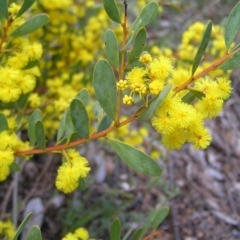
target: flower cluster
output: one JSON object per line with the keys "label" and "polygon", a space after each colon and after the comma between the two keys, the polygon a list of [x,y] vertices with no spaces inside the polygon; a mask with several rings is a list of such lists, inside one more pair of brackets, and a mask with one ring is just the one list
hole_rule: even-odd
{"label": "flower cluster", "polygon": [[125,94],[123,98],[123,103],[127,105],[131,105],[134,101],[132,97],[134,93],[138,93],[142,96],[145,96],[151,94],[155,96],[161,92],[164,87],[169,76],[172,71],[172,65],[170,59],[166,57],[162,56],[156,58],[152,58],[151,54],[145,54],[140,57],[139,61],[145,65],[142,67],[135,67],[130,71],[127,74],[124,80],[120,80],[117,84],[119,90],[123,91],[125,90],[129,90],[129,95]]}
{"label": "flower cluster", "polygon": [[9,220],[4,220],[6,221],[0,221],[0,238],[3,238],[6,234],[8,237],[8,239],[12,239],[14,235],[15,232],[13,223]]}
{"label": "flower cluster", "polygon": [[59,167],[56,179],[56,188],[65,193],[70,193],[74,191],[78,186],[79,182],[79,178],[80,179],[86,178],[89,172],[90,172],[90,168],[87,159],[79,155],[79,153],[74,149],[69,149],[64,156],[66,161]]}
{"label": "flower cluster", "polygon": [[61,239],[64,240],[76,240],[80,239],[83,240],[87,240],[91,239],[89,237],[89,232],[84,228],[80,228],[76,229],[73,233],[69,233]]}

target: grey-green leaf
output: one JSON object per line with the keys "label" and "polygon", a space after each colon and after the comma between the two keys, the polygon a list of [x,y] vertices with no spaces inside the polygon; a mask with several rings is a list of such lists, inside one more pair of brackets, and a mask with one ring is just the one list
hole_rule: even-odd
{"label": "grey-green leaf", "polygon": [[103,2],[104,8],[109,18],[114,21],[120,24],[121,24],[121,20],[119,11],[116,3],[115,0],[103,0]]}
{"label": "grey-green leaf", "polygon": [[128,63],[131,63],[139,58],[144,48],[146,43],[147,33],[145,28],[141,28],[137,33],[133,44],[132,50],[129,52],[128,57]]}
{"label": "grey-green leaf", "polygon": [[117,217],[112,223],[110,229],[110,239],[113,240],[120,240],[121,236],[121,223],[119,219]]}
{"label": "grey-green leaf", "polygon": [[17,37],[25,35],[33,32],[37,30],[43,26],[48,23],[49,19],[49,16],[46,14],[40,14],[31,18],[16,29],[9,35],[12,37]]}
{"label": "grey-green leaf", "polygon": [[108,29],[105,34],[104,36],[105,48],[106,55],[107,59],[112,66],[116,68],[119,66],[119,54],[117,38],[115,33],[110,29]]}
{"label": "grey-green leaf", "polygon": [[154,232],[157,228],[163,221],[167,216],[169,213],[169,207],[165,207],[167,206],[163,207],[160,210],[156,211],[155,217],[154,217],[152,225],[153,230]]}
{"label": "grey-green leaf", "polygon": [[71,138],[75,130],[74,126],[72,122],[72,119],[70,113],[70,109],[68,108],[66,113],[65,126],[65,131],[67,139],[68,142]]}
{"label": "grey-green leaf", "polygon": [[104,113],[102,108],[100,104],[98,103],[100,102],[95,102],[93,105],[92,111],[94,115],[97,119],[98,121],[102,121],[101,120],[103,117]]}
{"label": "grey-green leaf", "polygon": [[34,146],[35,142],[36,142],[35,131],[35,125],[37,121],[41,121],[43,117],[41,111],[38,109],[36,109],[32,114],[30,117],[29,121],[28,134],[31,145]]}
{"label": "grey-green leaf", "polygon": [[[150,23],[152,21],[153,21],[156,16],[158,12],[158,3],[154,1],[149,3],[148,3],[141,12],[140,14],[137,18],[132,25],[130,29],[133,30],[137,29],[136,28],[136,26],[143,27]],[[139,26],[139,22],[141,22],[140,24]]]}
{"label": "grey-green leaf", "polygon": [[206,95],[201,92],[193,90],[190,90],[187,94],[183,96],[182,101],[186,103],[191,103],[195,98],[202,99],[204,97],[206,97],[204,96]]}
{"label": "grey-green leaf", "polygon": [[149,156],[135,148],[128,145],[120,141],[113,139],[109,139],[111,145],[123,162],[127,165],[132,169],[140,173],[150,176],[159,176],[162,174],[162,170],[158,163]]}
{"label": "grey-green leaf", "polygon": [[70,105],[70,113],[72,121],[73,124],[76,130],[80,137],[87,138],[89,138],[89,120],[87,112],[82,102],[78,99],[73,99]]}
{"label": "grey-green leaf", "polygon": [[42,121],[37,121],[35,125],[35,135],[38,147],[39,147],[44,150],[46,149],[46,142],[44,128]]}
{"label": "grey-green leaf", "polygon": [[85,88],[83,89],[77,94],[75,98],[80,100],[86,108],[87,104],[88,106],[89,100],[89,94],[87,89]]}
{"label": "grey-green leaf", "polygon": [[65,129],[65,123],[68,109],[67,111],[66,109],[62,116],[59,127],[57,133],[57,141],[58,143],[61,139],[64,133]]}
{"label": "grey-green leaf", "polygon": [[232,43],[233,43],[236,36],[239,30],[240,26],[240,2],[238,2],[232,10],[227,20],[227,23],[226,23],[224,35],[226,48],[229,49]]}
{"label": "grey-green leaf", "polygon": [[39,227],[37,226],[33,226],[29,231],[27,235],[26,240],[42,240],[42,235]]}
{"label": "grey-green leaf", "polygon": [[8,1],[6,0],[0,0],[0,14],[2,14],[2,16],[6,19],[8,19],[9,16],[8,11]]}
{"label": "grey-green leaf", "polygon": [[111,66],[108,61],[104,60],[105,59],[100,59],[96,64],[94,69],[93,76],[93,84],[96,96],[99,102],[99,103],[103,109],[109,116],[112,120],[115,120],[117,112],[117,89],[115,76]]}
{"label": "grey-green leaf", "polygon": [[141,227],[142,228],[138,228],[133,235],[132,240],[140,240],[141,237],[143,232],[143,228]]}
{"label": "grey-green leaf", "polygon": [[99,124],[97,130],[97,132],[100,132],[106,129],[111,126],[112,122],[112,119],[106,114],[102,119]]}
{"label": "grey-green leaf", "polygon": [[220,69],[225,70],[232,70],[237,68],[240,67],[240,51],[239,51],[235,53],[232,57],[227,60],[221,65],[219,67]]}
{"label": "grey-green leaf", "polygon": [[32,212],[30,212],[24,219],[18,228],[13,237],[12,240],[17,240],[19,235],[20,235],[26,225],[30,218],[32,214]]}
{"label": "grey-green leaf", "polygon": [[18,164],[15,162],[13,162],[10,166],[10,171],[13,172],[19,172],[20,171],[20,167],[19,164]]}
{"label": "grey-green leaf", "polygon": [[7,130],[8,130],[8,123],[6,117],[5,118],[4,114],[0,113],[0,132]]}
{"label": "grey-green leaf", "polygon": [[210,20],[207,24],[206,28],[204,33],[199,47],[196,54],[195,58],[193,62],[192,71],[192,76],[193,76],[198,67],[204,53],[209,41],[211,36],[212,27],[212,23]]}
{"label": "grey-green leaf", "polygon": [[170,91],[172,87],[172,85],[170,84],[164,87],[164,88],[156,98],[151,101],[148,107],[139,117],[139,119],[144,121],[148,120],[152,117],[154,113],[162,104]]}
{"label": "grey-green leaf", "polygon": [[35,1],[36,0],[24,0],[24,1],[21,7],[16,16],[17,17],[21,16],[21,15],[27,11],[32,5]]}

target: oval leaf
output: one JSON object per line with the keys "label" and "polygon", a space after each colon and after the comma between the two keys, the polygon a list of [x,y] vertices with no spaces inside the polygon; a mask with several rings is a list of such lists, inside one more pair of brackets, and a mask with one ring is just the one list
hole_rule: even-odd
{"label": "oval leaf", "polygon": [[132,240],[140,240],[141,237],[143,232],[143,228],[142,227],[138,229],[137,229],[133,235]]}
{"label": "oval leaf", "polygon": [[115,33],[110,29],[108,29],[105,34],[104,36],[105,48],[106,55],[107,59],[112,66],[116,68],[119,66],[119,54],[117,38]]}
{"label": "oval leaf", "polygon": [[237,52],[230,58],[218,67],[221,69],[224,70],[232,70],[238,68],[240,65],[240,51]]}
{"label": "oval leaf", "polygon": [[123,161],[131,168],[136,171],[143,174],[150,176],[159,176],[162,174],[162,170],[160,166],[149,156],[135,148],[132,147],[120,141],[113,139],[109,139],[111,145],[121,159]]}
{"label": "oval leaf", "polygon": [[193,63],[192,70],[192,76],[193,76],[198,67],[199,64],[201,60],[207,46],[211,36],[212,27],[212,23],[210,20],[207,25],[204,33],[200,45],[198,49]]}
{"label": "oval leaf", "polygon": [[39,227],[37,226],[33,226],[29,231],[27,235],[26,240],[42,240],[42,235]]}
{"label": "oval leaf", "polygon": [[75,129],[73,123],[72,124],[72,119],[70,113],[70,109],[67,109],[66,117],[65,122],[65,133],[67,138],[67,142],[69,142],[71,138],[74,133]]}
{"label": "oval leaf", "polygon": [[1,0],[0,3],[0,12],[4,18],[8,19],[9,16],[8,11],[8,1],[6,0]]}
{"label": "oval leaf", "polygon": [[87,138],[89,138],[89,120],[87,112],[82,102],[78,99],[73,99],[70,105],[70,114],[72,121],[73,124],[76,130],[80,137]]}
{"label": "oval leaf", "polygon": [[206,97],[204,96],[206,95],[201,92],[193,90],[190,90],[187,94],[183,96],[182,101],[186,103],[191,103],[195,98],[202,99],[204,97]]}
{"label": "oval leaf", "polygon": [[87,89],[82,89],[76,96],[75,98],[80,100],[86,108],[87,104],[88,106],[89,100],[89,94]]}
{"label": "oval leaf", "polygon": [[115,0],[103,0],[103,2],[104,8],[109,18],[114,21],[121,24],[121,20],[118,8],[116,3]]}
{"label": "oval leaf", "polygon": [[121,223],[119,219],[117,217],[112,223],[110,229],[110,239],[113,240],[120,240],[121,234]]}
{"label": "oval leaf", "polygon": [[36,0],[25,0],[22,5],[19,11],[16,16],[17,17],[21,16],[21,15],[27,11],[35,1]]}
{"label": "oval leaf", "polygon": [[[133,30],[135,30],[137,26],[142,27],[143,27],[150,23],[156,16],[158,12],[158,3],[154,1],[149,3],[148,3],[143,9],[140,14],[137,18],[132,25],[130,29]],[[140,24],[138,23],[141,22]]]}
{"label": "oval leaf", "polygon": [[112,119],[107,115],[105,115],[100,122],[97,129],[97,132],[100,132],[108,128],[112,123]]}
{"label": "oval leaf", "polygon": [[157,228],[163,221],[167,216],[169,213],[169,207],[165,207],[161,208],[161,209],[157,211],[152,224],[153,231],[155,231]]}
{"label": "oval leaf", "polygon": [[61,119],[59,127],[57,133],[57,142],[59,142],[63,135],[65,130],[65,125],[67,113],[68,110],[66,110],[63,114]]}
{"label": "oval leaf", "polygon": [[41,121],[43,117],[42,118],[42,114],[40,110],[38,109],[36,109],[32,114],[30,117],[29,121],[28,134],[30,142],[30,143],[33,147],[36,141],[35,132],[35,125],[37,121]]}
{"label": "oval leaf", "polygon": [[25,35],[33,32],[37,30],[43,26],[48,23],[49,19],[49,16],[46,14],[40,14],[31,18],[27,21],[12,32],[10,36],[15,37],[17,37]]}
{"label": "oval leaf", "polygon": [[18,228],[13,237],[12,240],[17,240],[19,235],[20,235],[26,225],[30,218],[32,214],[32,212],[28,214],[24,219]]}
{"label": "oval leaf", "polygon": [[239,30],[240,26],[240,2],[238,2],[236,6],[232,9],[231,13],[230,13],[226,23],[224,35],[226,48],[229,49],[232,43],[233,43],[236,36]]}
{"label": "oval leaf", "polygon": [[129,52],[128,57],[128,63],[131,63],[139,58],[145,46],[146,42],[147,35],[146,30],[145,28],[141,28],[137,33],[136,38],[135,38],[132,50]]}
{"label": "oval leaf", "polygon": [[101,59],[96,63],[93,74],[93,84],[96,96],[100,104],[103,109],[109,116],[112,120],[115,120],[117,111],[117,89],[115,76],[113,71],[108,61]]}
{"label": "oval leaf", "polygon": [[45,136],[43,123],[41,121],[37,121],[35,125],[35,135],[38,147],[39,147],[44,150],[46,149],[46,141]]}
{"label": "oval leaf", "polygon": [[15,162],[13,162],[10,166],[10,172],[19,172],[20,171],[20,167],[19,164],[18,164]]}
{"label": "oval leaf", "polygon": [[0,113],[0,132],[7,130],[8,130],[8,123],[6,118],[4,114]]}
{"label": "oval leaf", "polygon": [[98,103],[100,102],[95,102],[93,105],[92,111],[94,115],[97,119],[98,121],[102,121],[101,120],[103,117],[104,113],[102,108],[100,104]]}
{"label": "oval leaf", "polygon": [[148,120],[152,117],[154,113],[162,104],[165,98],[166,98],[172,87],[172,85],[170,84],[166,86],[156,98],[151,101],[148,107],[139,117],[139,119],[144,121]]}

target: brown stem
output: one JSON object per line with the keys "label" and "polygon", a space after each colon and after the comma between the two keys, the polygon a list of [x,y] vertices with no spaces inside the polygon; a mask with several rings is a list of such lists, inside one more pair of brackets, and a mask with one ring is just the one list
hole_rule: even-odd
{"label": "brown stem", "polygon": [[2,38],[1,36],[0,43],[0,54],[3,52],[2,49],[3,44],[5,41],[7,37],[7,32],[13,21],[14,20],[10,17],[7,21],[7,23],[5,27],[4,25],[3,31]]}
{"label": "brown stem", "polygon": [[216,61],[207,68],[202,71],[194,76],[192,76],[185,82],[179,86],[173,89],[175,90],[172,91],[176,92],[176,93],[185,89],[187,89],[188,85],[190,84],[199,78],[205,75],[211,71],[215,69],[221,65],[223,63],[234,55],[238,50],[235,51],[230,53],[227,53],[222,57]]}
{"label": "brown stem", "polygon": [[157,231],[150,234],[142,239],[143,240],[147,240],[153,237],[161,235],[163,232],[163,230],[159,230],[161,231]]}

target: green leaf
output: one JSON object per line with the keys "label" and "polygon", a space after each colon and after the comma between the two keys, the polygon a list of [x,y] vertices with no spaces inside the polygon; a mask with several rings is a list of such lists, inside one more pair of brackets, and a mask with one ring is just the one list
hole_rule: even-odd
{"label": "green leaf", "polygon": [[196,98],[201,99],[206,96],[204,95],[206,94],[204,94],[201,92],[193,90],[190,90],[187,94],[183,96],[182,101],[185,103],[190,103]]}
{"label": "green leaf", "polygon": [[46,141],[45,136],[43,123],[41,121],[37,121],[35,125],[35,135],[37,143],[37,144],[41,149],[45,150],[46,148]]}
{"label": "green leaf", "polygon": [[12,240],[17,240],[19,235],[20,235],[26,225],[30,218],[32,214],[32,212],[28,214],[24,219],[18,228],[13,237]]}
{"label": "green leaf", "polygon": [[[149,3],[148,3],[141,12],[140,14],[134,22],[131,27],[130,30],[135,30],[136,28],[136,26],[143,27],[147,25],[148,24],[153,21],[153,20],[156,16],[158,12],[158,3],[154,1]],[[141,22],[140,24],[139,26],[139,22]]]}
{"label": "green leaf", "polygon": [[67,109],[66,117],[65,122],[65,132],[67,139],[68,143],[71,138],[75,130],[74,126],[72,122],[72,119],[70,113],[70,109]]}
{"label": "green leaf", "polygon": [[157,228],[167,216],[169,213],[169,207],[166,207],[166,206],[162,208],[156,212],[152,225],[153,230],[154,232]]}
{"label": "green leaf", "polygon": [[139,117],[139,119],[145,121],[151,118],[156,110],[161,106],[171,89],[172,87],[172,85],[170,84],[164,87],[164,88],[156,98],[151,101],[148,107]]}
{"label": "green leaf", "polygon": [[42,240],[42,235],[39,227],[37,226],[33,226],[29,231],[27,235],[26,240]]}
{"label": "green leaf", "polygon": [[106,55],[107,59],[112,66],[116,68],[119,66],[119,54],[117,38],[115,33],[110,29],[108,29],[105,34],[104,36],[105,48]]}
{"label": "green leaf", "polygon": [[120,240],[121,234],[121,223],[119,219],[117,217],[112,223],[110,229],[110,239],[113,240]]}
{"label": "green leaf", "polygon": [[68,110],[69,109],[65,110],[65,111],[62,116],[59,127],[57,133],[57,142],[59,142],[63,135],[65,131],[65,126],[66,118]]}
{"label": "green leaf", "polygon": [[97,129],[97,132],[100,132],[106,129],[111,126],[112,122],[112,119],[107,115],[105,115],[100,122]]}
{"label": "green leaf", "polygon": [[140,240],[141,236],[142,236],[143,228],[141,227],[142,228],[138,228],[133,235],[132,240]]}
{"label": "green leaf", "polygon": [[28,10],[32,5],[35,1],[36,0],[25,0],[22,5],[16,16],[16,18],[20,16]]}
{"label": "green leaf", "polygon": [[0,0],[0,12],[4,18],[8,19],[9,16],[8,11],[8,1],[6,0]]}
{"label": "green leaf", "polygon": [[32,60],[34,61],[29,61],[27,65],[23,68],[25,70],[30,69],[34,67],[39,65],[40,61],[39,63],[39,60]]}
{"label": "green leaf", "polygon": [[113,139],[109,139],[111,145],[121,159],[127,165],[134,170],[140,173],[150,176],[159,176],[162,174],[162,170],[160,166],[149,156],[135,148],[128,145],[120,141]]}
{"label": "green leaf", "polygon": [[238,2],[235,7],[234,7],[229,15],[228,20],[227,18],[227,23],[226,23],[224,35],[226,48],[229,49],[232,43],[233,43],[236,36],[239,30],[240,26],[240,2]]}
{"label": "green leaf", "polygon": [[212,23],[210,20],[207,24],[204,34],[199,47],[196,54],[195,58],[193,62],[192,71],[192,76],[193,76],[198,67],[204,53],[209,41],[211,36],[212,27]]}
{"label": "green leaf", "polygon": [[145,28],[142,28],[137,32],[136,37],[134,41],[132,50],[129,52],[128,57],[128,63],[131,63],[139,58],[145,46],[146,42],[147,35],[146,30]]}
{"label": "green leaf", "polygon": [[85,179],[80,178],[79,181],[79,183],[78,188],[83,191],[84,190],[86,189],[86,184]]}
{"label": "green leaf", "polygon": [[87,138],[89,138],[89,120],[87,112],[82,102],[78,99],[73,99],[70,105],[70,114],[72,121],[73,124],[76,130],[80,137]]}
{"label": "green leaf", "polygon": [[19,110],[21,110],[25,109],[25,108],[27,105],[27,101],[30,94],[31,93],[26,93],[28,94],[22,94],[18,100],[17,99],[16,105]]}
{"label": "green leaf", "polygon": [[10,166],[10,172],[19,172],[20,171],[20,167],[19,164],[18,164],[15,162],[13,162]]}
{"label": "green leaf", "polygon": [[99,102],[99,103],[103,109],[109,116],[112,120],[115,120],[117,112],[117,89],[115,76],[113,71],[108,61],[101,59],[96,63],[93,74],[93,84],[96,96]]}
{"label": "green leaf", "polygon": [[35,125],[37,121],[41,121],[43,117],[41,111],[38,109],[36,109],[32,114],[30,117],[29,121],[28,134],[30,142],[31,145],[34,146],[36,141],[35,129]]}
{"label": "green leaf", "polygon": [[6,117],[5,118],[4,114],[0,113],[0,132],[7,130],[8,130],[8,123]]}
{"label": "green leaf", "polygon": [[85,88],[83,89],[77,94],[75,98],[80,100],[86,108],[87,104],[88,106],[89,100],[89,94],[87,89]]}
{"label": "green leaf", "polygon": [[143,229],[141,233],[141,237],[143,237],[148,230],[150,227],[151,229],[152,223],[153,222],[156,212],[156,211],[157,210],[153,209],[148,216],[144,224]]}
{"label": "green leaf", "polygon": [[240,65],[240,51],[239,51],[235,53],[232,57],[227,60],[222,64],[219,67],[220,69],[225,70],[232,70],[238,68]]}
{"label": "green leaf", "polygon": [[102,117],[103,119],[103,114],[104,114],[103,110],[100,104],[98,103],[100,102],[95,102],[93,105],[93,106],[92,110],[94,115],[98,120],[99,121],[101,121]]}
{"label": "green leaf", "polygon": [[9,35],[12,37],[17,37],[25,35],[33,32],[37,30],[43,26],[48,23],[49,19],[49,16],[46,14],[40,14],[31,18],[16,29]]}
{"label": "green leaf", "polygon": [[109,18],[114,21],[120,24],[121,24],[121,20],[118,8],[116,3],[115,0],[103,0],[103,2],[104,8]]}

